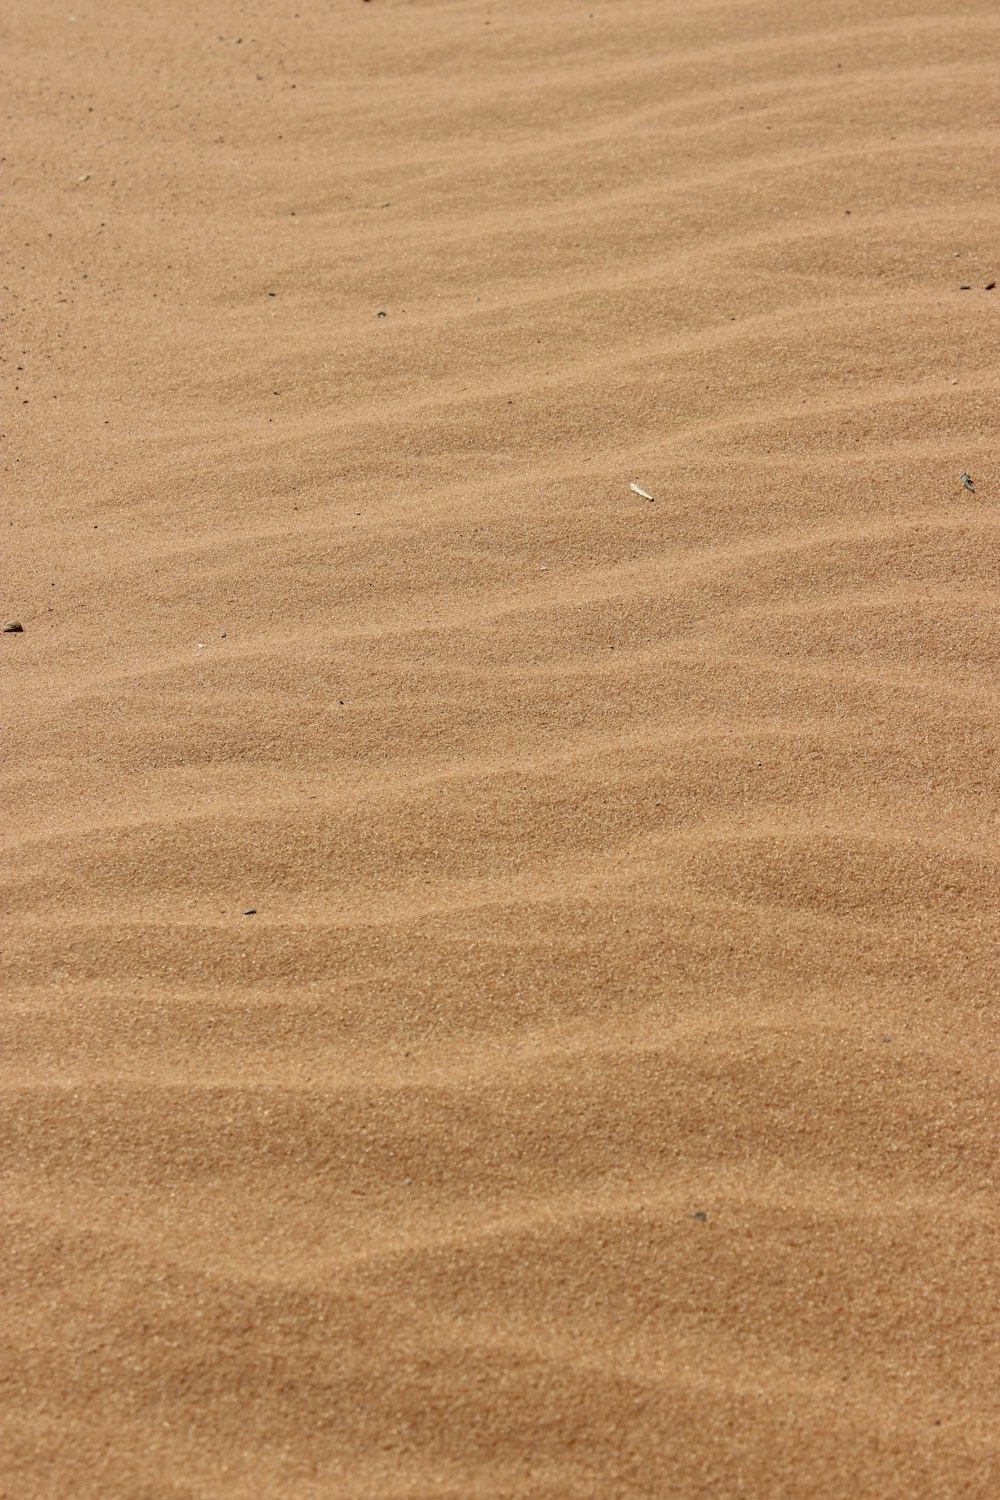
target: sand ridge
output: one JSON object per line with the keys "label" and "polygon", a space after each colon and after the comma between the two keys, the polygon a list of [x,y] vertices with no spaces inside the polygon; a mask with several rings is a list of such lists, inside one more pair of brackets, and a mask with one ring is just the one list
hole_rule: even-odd
{"label": "sand ridge", "polygon": [[985,1500],[1000,1488],[996,1400],[997,580],[997,72],[1000,19],[985,1],[780,5],[771,0],[364,0],[70,5],[12,0],[0,22],[8,131],[4,228],[3,615],[25,628],[3,636],[3,1319],[0,1496],[149,1500],[588,1500],[592,1497]]}

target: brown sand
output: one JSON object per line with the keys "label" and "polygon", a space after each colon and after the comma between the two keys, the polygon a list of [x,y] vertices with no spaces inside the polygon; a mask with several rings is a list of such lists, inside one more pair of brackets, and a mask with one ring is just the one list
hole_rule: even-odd
{"label": "brown sand", "polygon": [[991,1],[787,4],[672,0],[101,0],[9,0],[5,10],[7,495],[4,634],[6,954],[2,1493],[5,1499],[437,1497],[987,1497],[997,1493],[990,1021],[996,966],[997,369],[1000,16]]}

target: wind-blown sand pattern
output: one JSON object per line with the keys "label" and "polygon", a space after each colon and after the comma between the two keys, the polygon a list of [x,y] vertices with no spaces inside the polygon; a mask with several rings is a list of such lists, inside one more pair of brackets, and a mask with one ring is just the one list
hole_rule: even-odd
{"label": "wind-blown sand pattern", "polygon": [[4,1290],[0,1491],[5,1500],[561,1500],[983,1497],[996,1493],[996,1057],[998,414],[998,11],[991,3],[728,3],[711,0],[281,0],[263,5],[13,0],[5,9],[5,546],[2,655],[5,704]]}

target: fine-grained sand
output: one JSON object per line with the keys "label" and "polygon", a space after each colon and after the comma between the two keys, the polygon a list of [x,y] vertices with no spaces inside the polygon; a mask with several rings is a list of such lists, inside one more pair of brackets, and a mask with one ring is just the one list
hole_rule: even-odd
{"label": "fine-grained sand", "polygon": [[3,1208],[0,1496],[20,1500],[982,1500],[997,1494],[996,1046],[998,421],[1000,14],[990,0],[785,0],[8,0],[0,40],[5,123],[3,617],[4,756]]}

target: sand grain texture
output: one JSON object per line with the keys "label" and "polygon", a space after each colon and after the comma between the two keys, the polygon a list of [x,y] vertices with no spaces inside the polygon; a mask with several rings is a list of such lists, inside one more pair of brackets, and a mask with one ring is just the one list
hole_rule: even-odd
{"label": "sand grain texture", "polygon": [[4,9],[4,620],[4,681],[3,1320],[0,1487],[4,1500],[595,1500],[599,1497],[981,1500],[1000,1492],[996,1414],[997,597],[998,230],[1000,17],[994,5],[548,0],[82,4],[13,0]]}

